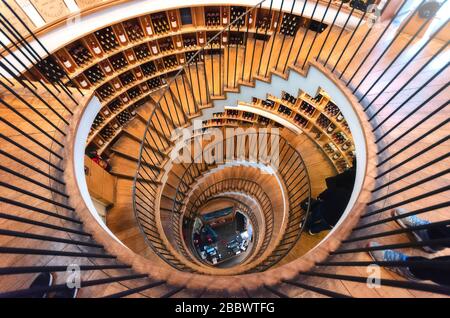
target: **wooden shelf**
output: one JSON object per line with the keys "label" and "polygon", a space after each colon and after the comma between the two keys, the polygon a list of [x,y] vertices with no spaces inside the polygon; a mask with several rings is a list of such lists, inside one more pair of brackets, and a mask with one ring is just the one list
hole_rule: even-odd
{"label": "wooden shelf", "polygon": [[[107,53],[103,52],[102,58],[97,58],[92,61],[88,64],[76,70],[75,72],[69,73],[69,77],[73,79],[74,78],[82,74],[83,72],[101,62],[105,61],[109,58],[117,54],[125,51],[131,49],[133,49],[143,44],[145,44],[162,39],[190,33],[199,33],[203,32],[212,31],[219,32],[222,28],[190,27],[184,27],[179,30],[169,33],[163,34],[159,34],[155,36],[149,37],[144,37],[142,41],[131,42],[127,45],[123,46],[119,46],[117,49]],[[154,55],[150,55],[156,59],[165,56]],[[201,48],[198,44],[197,47],[190,50],[197,50]],[[178,53],[183,53],[183,51],[179,51]]]}
{"label": "wooden shelf", "polygon": [[[196,51],[199,49],[197,48],[190,49],[185,49],[185,50],[165,52],[167,54],[162,54],[141,60],[137,63],[130,64],[126,67],[119,70],[113,72],[113,75],[107,76],[102,80],[94,84],[90,85],[89,89],[98,89],[98,88],[125,73],[143,65],[144,64],[161,59],[179,54]],[[78,75],[83,75],[82,73]]]}
{"label": "wooden shelf", "polygon": [[99,156],[100,155],[109,147],[110,142],[114,140],[122,131],[123,129],[123,125],[116,130],[114,135],[99,148],[98,148],[97,152]]}
{"label": "wooden shelf", "polygon": [[[347,133],[351,142],[352,146],[345,150],[342,149],[342,145],[338,144],[332,140],[330,135],[314,122],[321,112],[320,110],[316,108],[316,114],[312,117],[307,115],[299,110],[288,107],[291,111],[291,115],[284,115],[277,111],[280,104],[286,107],[287,103],[281,104],[274,100],[282,101],[277,98],[268,95],[268,100],[272,100],[274,103],[274,107],[270,108],[265,107],[260,103],[241,103],[244,105],[259,109],[270,113],[281,118],[288,120],[311,138],[327,156],[338,171],[342,171],[345,168],[338,165],[338,161],[341,159],[345,160],[346,166],[351,166],[353,160],[348,156],[347,152],[354,150],[354,145],[350,134]],[[250,121],[242,117],[244,111],[238,110],[238,116],[234,117],[228,117],[224,112],[222,116],[213,119],[228,119],[247,122],[256,124],[260,124],[256,120]],[[334,152],[330,154],[325,147],[328,144],[332,144],[340,155],[341,158],[333,159]],[[299,114],[308,121],[305,126],[299,124],[293,120],[295,114]],[[316,129],[322,133],[321,138],[316,138],[311,130]],[[265,116],[254,113],[257,118]],[[337,127],[333,133],[338,133]],[[248,109],[247,112],[251,112]]]}
{"label": "wooden shelf", "polygon": [[167,84],[164,85],[159,87],[155,89],[149,91],[143,94],[132,100],[130,99],[128,103],[124,104],[119,110],[114,111],[114,112],[110,110],[112,115],[107,118],[105,118],[105,121],[90,134],[87,141],[88,144],[92,143],[94,139],[103,128],[104,128],[116,118],[116,116],[136,103],[155,92],[167,86]]}
{"label": "wooden shelf", "polygon": [[165,69],[164,71],[158,72],[149,76],[145,76],[141,79],[137,81],[134,81],[130,84],[126,86],[122,86],[121,90],[117,90],[114,94],[109,96],[108,98],[101,101],[104,106],[111,102],[116,98],[125,93],[129,90],[137,86],[146,82],[147,81],[161,76],[174,71],[178,71],[182,69],[182,66],[177,66],[177,67],[170,69]]}

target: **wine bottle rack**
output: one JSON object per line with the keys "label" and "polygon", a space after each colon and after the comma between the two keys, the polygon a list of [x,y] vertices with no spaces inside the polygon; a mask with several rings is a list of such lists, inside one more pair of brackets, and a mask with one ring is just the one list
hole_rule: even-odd
{"label": "wine bottle rack", "polygon": [[172,38],[168,37],[170,38],[166,38],[158,40],[158,42],[159,48],[162,53],[166,52],[170,52],[174,50],[175,49],[174,44],[172,40]]}
{"label": "wine bottle rack", "polygon": [[[186,59],[186,61],[191,61],[190,64],[194,64],[200,62],[200,54],[197,54],[196,56],[196,52],[192,51],[185,53]],[[192,62],[191,60],[192,58]]]}
{"label": "wine bottle rack", "polygon": [[163,12],[159,13],[151,14],[151,18],[153,26],[153,30],[154,30],[156,34],[163,34],[169,32],[170,30],[169,22],[167,16],[165,12]]}
{"label": "wine bottle rack", "polygon": [[281,33],[287,36],[294,36],[296,33],[299,27],[300,19],[298,16],[286,13],[283,13],[283,18],[280,29],[280,33]]}
{"label": "wine bottle rack", "polygon": [[53,56],[50,56],[42,60],[37,63],[37,67],[41,74],[50,82],[57,82],[59,81],[65,76],[62,67],[58,64],[56,60]]}
{"label": "wine bottle rack", "polygon": [[110,83],[106,83],[97,89],[96,91],[98,95],[102,101],[107,99],[112,95],[113,95],[115,91],[113,87],[112,87]]}
{"label": "wine bottle rack", "polygon": [[160,77],[156,77],[158,78],[153,78],[147,81],[147,85],[148,85],[150,89],[154,89],[158,87],[163,84],[163,83]]}
{"label": "wine bottle rack", "polygon": [[[64,76],[63,67],[76,84],[83,88],[95,90],[105,107],[115,114],[119,113],[133,104],[134,100],[146,95],[151,91],[165,85],[164,77],[160,76],[179,67],[192,57],[199,46],[203,46],[222,28],[248,10],[245,6],[212,6],[192,8],[190,19],[185,23],[180,23],[180,10],[171,10],[164,12],[154,13],[127,20],[91,33],[59,50],[52,61],[43,63],[41,73],[52,81],[61,80]],[[249,27],[249,32],[255,32],[258,39],[265,35],[264,40],[269,40],[272,31],[276,29],[276,21],[281,20],[280,30],[285,27],[287,33],[292,26],[299,27],[299,17],[286,14],[279,20],[277,12],[264,9],[255,9],[243,19],[234,25],[224,38],[218,37],[207,49],[207,54],[218,54],[223,52],[224,46],[245,46],[246,23]],[[293,105],[299,105],[294,96],[284,96],[283,101],[287,107],[281,107],[281,115],[287,117],[302,113],[303,117],[295,117],[300,126],[308,116],[316,116],[306,110],[302,112],[297,109],[293,112],[289,113]],[[331,112],[325,112],[328,117],[332,117],[332,124],[338,123],[339,128],[348,134],[348,126],[346,120]],[[266,99],[263,106],[278,113],[279,106]],[[204,57],[199,53],[193,63],[204,62]]]}
{"label": "wine bottle rack", "polygon": [[[231,6],[230,9],[230,18],[231,18],[230,22],[233,21],[234,21],[244,14],[246,12],[246,8],[245,7],[235,6]],[[242,18],[234,24],[234,27],[241,27],[245,26],[245,17]]]}
{"label": "wine bottle rack", "polygon": [[79,67],[82,67],[87,64],[91,61],[93,60],[93,56],[87,48],[83,45],[81,41],[75,41],[75,42],[67,46],[67,50],[75,62]]}
{"label": "wine bottle rack", "polygon": [[272,16],[269,13],[269,11],[263,10],[259,10],[257,15],[256,24],[256,28],[263,31],[269,30],[271,27],[272,20]]}
{"label": "wine bottle rack", "polygon": [[197,45],[197,40],[196,33],[190,33],[186,34],[183,34],[182,37],[183,44],[184,48],[191,49],[195,48]]}
{"label": "wine bottle rack", "polygon": [[89,80],[92,84],[96,84],[96,83],[101,81],[106,77],[99,65],[95,65],[84,72],[85,75]]}
{"label": "wine bottle rack", "polygon": [[117,98],[107,104],[107,107],[113,112],[117,112],[123,105],[122,101],[119,99]]}
{"label": "wine bottle rack", "polygon": [[114,50],[119,47],[119,43],[116,36],[113,31],[112,27],[106,27],[106,28],[99,30],[94,33],[96,37],[98,42],[101,46],[104,52],[110,52]]}
{"label": "wine bottle rack", "polygon": [[221,20],[220,7],[205,7],[205,25],[208,27],[217,27],[221,25]]}
{"label": "wine bottle rack", "polygon": [[177,56],[168,56],[163,58],[164,66],[166,69],[170,69],[174,68],[178,66],[178,61],[176,57]]}
{"label": "wine bottle rack", "polygon": [[241,46],[244,44],[244,34],[240,32],[230,32],[229,39],[229,45],[234,46],[238,45]]}
{"label": "wine bottle rack", "polygon": [[146,63],[142,65],[141,64],[141,68],[144,74],[144,76],[150,76],[156,73],[157,71],[156,67],[154,62],[151,61]]}
{"label": "wine bottle rack", "polygon": [[118,71],[128,66],[129,63],[128,62],[125,56],[122,52],[119,53],[109,58],[109,60],[116,71]]}
{"label": "wine bottle rack", "polygon": [[[352,137],[347,122],[338,108],[323,90],[319,90],[314,98],[302,92],[296,97],[283,91],[280,99],[269,94],[267,100],[262,100],[255,98],[252,99],[252,106],[263,109],[269,112],[289,120],[303,130],[313,140],[322,148],[338,171],[342,171],[349,167],[354,157],[354,147]],[[342,120],[338,123],[337,119],[337,115],[342,116]]]}
{"label": "wine bottle rack", "polygon": [[101,114],[97,114],[97,116],[96,116],[92,125],[92,129],[94,129],[94,130],[101,126],[102,124],[105,120],[105,119]]}
{"label": "wine bottle rack", "polygon": [[127,91],[128,96],[132,99],[135,99],[140,96],[142,92],[140,88],[138,87],[134,87],[128,90]]}
{"label": "wine bottle rack", "polygon": [[144,32],[142,28],[138,19],[134,19],[123,22],[123,24],[124,28],[128,36],[128,38],[131,42],[135,42],[138,41],[144,37]]}
{"label": "wine bottle rack", "polygon": [[151,56],[150,50],[148,46],[149,45],[145,43],[135,47],[134,50],[136,56],[138,60],[143,60]]}

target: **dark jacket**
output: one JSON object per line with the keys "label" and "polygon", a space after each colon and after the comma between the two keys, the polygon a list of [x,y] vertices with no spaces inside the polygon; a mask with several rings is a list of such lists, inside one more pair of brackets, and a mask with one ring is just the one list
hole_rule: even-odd
{"label": "dark jacket", "polygon": [[333,189],[328,189],[321,193],[319,197],[322,201],[320,208],[322,213],[322,216],[327,223],[332,226],[336,225],[346,208],[352,192],[352,190],[347,188],[335,188]]}

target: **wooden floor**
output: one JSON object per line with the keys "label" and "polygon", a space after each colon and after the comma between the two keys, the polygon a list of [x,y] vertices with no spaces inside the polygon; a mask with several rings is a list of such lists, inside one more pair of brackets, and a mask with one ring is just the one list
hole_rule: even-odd
{"label": "wooden floor", "polygon": [[[36,181],[44,186],[56,189],[64,193],[64,187],[50,178],[46,174],[62,180],[62,173],[39,159],[48,160],[57,166],[63,168],[65,163],[49,153],[44,146],[58,154],[62,154],[63,149],[48,137],[53,137],[64,145],[64,137],[57,129],[66,134],[67,128],[62,121],[48,106],[49,104],[69,122],[71,115],[47,93],[42,90],[36,91],[43,101],[34,96],[16,83],[15,89],[23,98],[23,102],[4,90],[0,91],[0,99],[12,108],[7,108],[5,104],[0,105],[1,118],[11,123],[23,131],[20,132],[8,126],[3,120],[0,124],[2,135],[10,139],[0,138],[0,165],[1,195],[0,208],[2,215],[0,219],[1,230],[10,230],[30,234],[83,242],[93,242],[89,237],[43,226],[54,226],[81,231],[83,227],[73,222],[60,219],[55,216],[63,216],[77,219],[75,212],[44,200],[53,200],[58,203],[67,204],[67,198],[44,187],[36,186]],[[16,266],[58,266],[81,265],[115,265],[120,263],[113,259],[91,258],[76,255],[80,253],[106,253],[102,248],[84,246],[77,244],[11,236],[3,234],[0,238],[0,248],[26,248],[45,251],[35,253],[12,253],[2,252],[0,259],[0,267]],[[99,297],[139,286],[152,281],[147,279],[138,279],[84,288],[79,291],[79,297]],[[36,274],[1,275],[1,292],[28,288]],[[103,270],[86,270],[81,272],[81,281],[88,281],[132,274],[133,270],[123,269],[107,269]],[[146,297],[162,295],[172,289],[162,284],[161,289],[136,294],[135,297]],[[69,276],[65,271],[53,273],[54,284],[64,284]],[[58,96],[70,110],[74,110],[77,106],[61,92]],[[33,211],[25,207],[19,207],[5,201],[6,199],[24,203],[39,210]],[[28,167],[13,159],[6,156],[3,151],[10,154],[30,165]],[[23,175],[21,180],[4,169],[11,169]],[[15,186],[22,191],[30,191],[29,195],[4,186]],[[76,253],[71,256],[55,256],[59,253]],[[73,92],[75,98],[81,102],[85,99]],[[59,124],[54,127],[49,124],[46,119]],[[26,138],[22,132],[34,139],[34,141]],[[29,222],[41,222],[41,226]],[[37,126],[29,124],[28,119]],[[23,147],[14,146],[14,142]],[[33,107],[36,111],[31,110],[29,106]],[[30,155],[30,150],[36,155]]]}
{"label": "wooden floor", "polygon": [[[403,149],[400,154],[379,167],[379,174],[398,165],[394,172],[388,172],[376,181],[381,185],[394,182],[373,195],[381,200],[369,206],[368,212],[383,208],[387,210],[365,219],[371,222],[389,217],[392,205],[398,205],[412,211],[447,201],[450,194],[448,190],[405,203],[401,201],[447,186],[450,178],[448,174],[430,180],[410,189],[401,190],[409,185],[448,168],[449,158],[444,159],[410,176],[394,181],[399,177],[422,165],[448,153],[450,146],[449,139],[424,154],[419,153],[449,134],[449,112],[448,102],[449,90],[447,86],[421,110],[401,123],[415,107],[419,105],[448,82],[448,68],[431,81],[426,82],[436,71],[446,66],[448,58],[448,48],[436,57],[436,53],[446,42],[434,38],[424,51],[418,55],[392,83],[385,87],[396,74],[407,62],[413,53],[409,49],[400,56],[363,100],[362,105],[367,105],[377,97],[369,108],[368,115],[376,114],[376,119],[369,122],[373,127],[382,124],[374,133],[377,138],[392,128],[392,132],[377,145],[379,152],[382,147],[395,141],[394,145],[380,154],[379,161]],[[410,35],[400,35],[369,75],[365,74],[384,50],[388,39],[382,39],[371,54],[367,56],[371,43],[375,43],[383,27],[378,24],[367,40],[367,44],[359,51],[354,60],[363,63],[362,69],[350,83],[349,88],[357,88],[359,81],[364,80],[355,95],[361,98],[410,39]],[[366,288],[365,284],[341,280],[322,279],[301,276],[302,283],[357,297],[428,297],[435,296],[429,293],[384,286],[378,289]],[[119,179],[118,184],[123,191],[116,207],[111,212],[117,221],[108,221],[126,241],[144,254],[149,250],[138,237],[138,232],[133,224],[132,211],[126,208],[130,201],[130,180],[126,178]],[[338,77],[351,56],[346,54],[356,48],[367,30],[363,26],[355,35],[347,50],[343,50],[350,33],[345,33],[329,57],[322,55],[317,60],[333,65],[340,57],[340,52],[344,52],[335,73]],[[39,264],[66,264],[70,261],[80,261],[61,257],[30,255],[2,255],[0,266]],[[273,41],[275,50],[287,54],[279,45],[282,39],[278,37],[265,44],[265,49],[257,42],[257,52],[263,52],[261,67],[254,64],[252,77],[265,75],[265,70],[280,69],[274,57],[270,57],[267,48]],[[65,244],[48,242],[38,246],[33,240],[1,236],[1,246],[18,246],[57,250],[76,251],[80,248]],[[50,217],[1,202],[0,210],[40,221],[68,225]],[[51,146],[49,139],[1,105],[2,117],[8,118],[45,145]],[[25,201],[34,206],[55,211],[54,205],[2,187],[2,195],[12,200]],[[86,289],[81,296],[100,296],[135,285],[132,281]],[[2,123],[1,133],[24,145],[29,149],[48,157],[48,153]],[[316,267],[316,271],[367,277],[366,267]],[[2,291],[26,287],[32,275],[22,275],[19,280],[14,276],[2,276]],[[48,132],[58,134],[45,120],[19,103],[17,109]],[[318,194],[324,186],[319,183],[328,173],[319,166],[312,163],[321,156],[319,154],[304,155],[304,160],[320,172],[313,187]],[[29,176],[36,176],[44,184],[54,184],[34,171],[29,170],[1,155],[2,163]],[[321,297],[316,293],[282,284],[277,288],[291,297]],[[40,161],[2,139],[1,150],[12,152],[38,166]],[[436,208],[419,216],[431,221],[449,220],[448,208]],[[369,230],[355,232],[352,237],[399,228],[395,222],[388,222]],[[366,252],[329,257],[333,261],[343,260],[362,261],[371,260]],[[399,141],[394,140],[443,104],[447,103],[439,113],[426,121]],[[123,142],[123,150],[130,151],[128,158],[136,155],[139,143],[134,139],[135,146],[131,147],[133,138],[124,142],[125,133],[117,143],[118,150]],[[1,218],[1,227],[28,232],[31,226]],[[409,236],[401,234],[377,239],[380,243],[389,244],[411,241]],[[50,199],[54,196],[47,190],[37,188],[32,184],[20,182],[23,188]],[[244,57],[241,49],[230,48],[230,54],[225,60],[242,62]],[[227,87],[232,90],[238,83],[233,79],[242,77],[239,68],[232,68]],[[96,279],[117,271],[84,272],[88,279]],[[325,33],[317,38],[310,55],[315,58],[325,37]],[[342,77],[345,83],[360,63],[352,63]],[[400,280],[404,279],[383,268],[381,278]],[[295,247],[287,258],[293,259],[305,253],[307,249]],[[440,122],[444,123],[437,131],[420,140],[414,141]],[[431,256],[418,249],[399,249],[410,255]],[[132,163],[125,164],[122,157],[114,167],[123,166],[127,175],[132,171]],[[1,180],[12,184],[18,179],[2,171]],[[433,57],[436,62],[429,64],[418,77],[413,77],[418,69]],[[42,114],[48,119],[57,120],[48,108],[41,107]],[[37,234],[59,235],[52,230],[35,228]],[[208,88],[215,95],[223,94],[210,81]],[[344,244],[343,249],[361,246],[367,242]],[[156,296],[164,294],[163,289],[142,293]],[[301,65],[306,56],[307,50],[302,50],[297,65]],[[299,242],[309,244],[317,238],[302,237]],[[323,52],[329,52],[336,42],[328,41]],[[307,140],[298,143],[299,150],[306,149]],[[57,208],[58,213],[70,216],[74,213]],[[294,41],[293,53],[301,43],[298,38]],[[435,255],[450,255],[447,248]],[[173,122],[181,124],[184,120],[173,117]],[[12,97],[3,94],[2,99],[13,101]],[[304,45],[313,42],[309,34]],[[423,86],[420,94],[412,95],[417,89]],[[200,85],[196,90],[205,90],[206,85]],[[130,126],[140,125],[136,118]],[[335,37],[338,31],[333,29],[331,37]],[[448,35],[448,27],[441,32]],[[126,221],[122,224],[118,220],[122,217]],[[399,89],[410,80],[405,89]],[[388,193],[393,194],[386,198],[381,198]],[[258,290],[251,295],[257,298]],[[63,277],[58,275],[58,280],[63,282]],[[56,198],[61,202],[65,202],[64,198]],[[176,295],[188,295],[188,291]],[[266,292],[260,291],[261,295],[267,296]],[[413,145],[403,150],[412,141]],[[329,174],[334,173],[330,165]],[[42,167],[48,171],[48,164]],[[395,109],[395,114],[387,119]],[[208,57],[205,64],[208,69]]]}

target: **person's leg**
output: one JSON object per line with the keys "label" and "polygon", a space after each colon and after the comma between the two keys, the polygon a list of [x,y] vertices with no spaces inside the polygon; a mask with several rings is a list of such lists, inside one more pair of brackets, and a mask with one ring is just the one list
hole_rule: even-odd
{"label": "person's leg", "polygon": [[[426,230],[428,238],[432,240],[443,239],[450,239],[450,231],[450,226],[446,225],[442,225],[442,226],[433,227],[429,229]],[[440,246],[439,245],[439,249],[442,249],[450,246],[450,240],[449,241],[449,242],[445,243]],[[433,249],[437,249],[436,247]]]}
{"label": "person's leg", "polygon": [[[446,226],[441,226],[433,228],[413,231],[411,233],[418,242],[447,238],[450,238],[450,227]],[[430,224],[430,222],[419,217],[415,215],[395,219],[396,221],[401,227],[406,229]],[[421,247],[427,252],[434,253],[446,247],[450,247],[450,242],[441,246],[425,246]],[[397,208],[392,211],[393,216],[401,216],[410,212],[402,208]]]}
{"label": "person's leg", "polygon": [[322,205],[319,205],[315,211],[314,218],[313,220],[306,229],[309,233],[311,235],[315,235],[323,231],[328,230],[332,228],[325,220],[323,217],[323,212]]}
{"label": "person's leg", "polygon": [[[388,250],[371,250],[368,252],[374,261],[379,262],[407,261],[408,256],[400,252],[395,251],[387,249]],[[411,273],[407,267],[386,267],[387,269],[396,273],[408,279],[415,279],[415,276]],[[370,242],[368,245],[369,248],[372,248],[380,246],[380,244],[376,242]]]}
{"label": "person's leg", "polygon": [[[410,265],[408,268],[411,273],[417,278],[421,280],[428,280],[432,281],[437,284],[446,285],[450,286],[450,265],[446,264],[448,265],[443,265],[439,267],[432,266],[428,265]],[[429,259],[422,257],[408,257],[407,260],[409,261],[413,261],[430,260],[434,262],[445,261],[450,261],[450,256],[443,256],[441,257],[437,257]]]}
{"label": "person's leg", "polygon": [[[450,285],[450,266],[444,264],[439,267],[428,265],[408,265],[408,267],[385,267],[388,269],[408,279],[419,280],[430,280],[438,284],[445,285]],[[376,250],[368,251],[373,260],[379,262],[388,262],[397,261],[401,262],[412,261],[419,261],[430,260],[434,262],[445,261],[450,261],[450,256],[437,257],[432,259],[430,259],[423,257],[411,257],[403,253],[388,249],[386,250]],[[377,242],[370,242],[368,247],[374,247],[381,246]]]}
{"label": "person's leg", "polygon": [[305,230],[309,230],[313,224],[320,222],[322,220],[322,216],[320,208],[320,204],[318,205],[316,205],[314,209],[311,210],[305,225]]}

